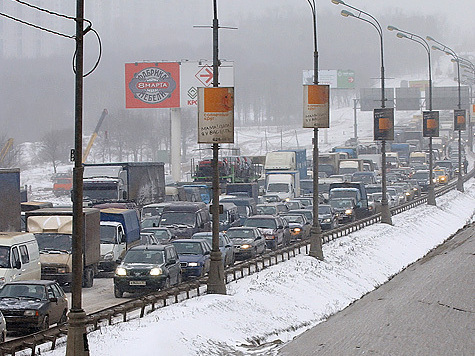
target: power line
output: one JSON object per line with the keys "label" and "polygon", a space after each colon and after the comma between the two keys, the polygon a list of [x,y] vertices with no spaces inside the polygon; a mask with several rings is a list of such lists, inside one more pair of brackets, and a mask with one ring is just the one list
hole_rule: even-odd
{"label": "power line", "polygon": [[40,26],[14,17],[4,13],[0,12],[0,16],[2,16],[31,27],[50,33],[60,36],[73,39],[76,37],[73,35],[69,35],[65,34],[46,28]]}

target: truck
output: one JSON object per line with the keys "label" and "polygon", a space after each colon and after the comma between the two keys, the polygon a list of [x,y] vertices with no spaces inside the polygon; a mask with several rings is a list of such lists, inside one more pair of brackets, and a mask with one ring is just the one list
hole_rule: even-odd
{"label": "truck", "polygon": [[139,209],[144,205],[152,203],[158,203],[165,200],[165,185],[164,162],[124,162],[122,163],[114,163],[84,164],[83,185],[83,195],[85,201],[89,201],[93,204],[112,202],[134,202]]}
{"label": "truck", "polygon": [[252,183],[228,183],[226,186],[226,195],[246,196],[254,199],[257,205],[258,201],[258,191],[259,193],[258,183],[254,182]]}
{"label": "truck", "polygon": [[359,219],[367,217],[371,215],[368,205],[368,200],[366,191],[365,186],[363,182],[336,182],[334,183],[330,183],[329,192],[330,201],[333,199],[355,199],[355,213],[356,219]]}
{"label": "truck", "polygon": [[124,256],[127,250],[135,246],[140,244],[140,223],[136,211],[132,209],[115,209],[112,208],[100,210],[100,259],[98,269],[104,271],[113,271],[118,263]]}
{"label": "truck", "polygon": [[20,169],[17,168],[13,169],[0,169],[0,232],[9,232],[20,231],[21,223],[20,215],[21,217],[20,198]]}
{"label": "truck", "polygon": [[308,178],[307,167],[307,162],[306,149],[288,149],[284,150],[280,150],[276,152],[294,152],[295,154],[295,168],[292,168],[299,171],[300,179],[306,179]]}
{"label": "truck", "polygon": [[300,182],[299,171],[293,170],[276,170],[274,171],[266,171],[265,176],[266,177],[265,190],[266,194],[277,194],[281,200],[290,199],[300,196]]}
{"label": "truck", "polygon": [[[59,284],[66,285],[72,283],[72,245],[73,213],[72,208],[46,208],[26,212],[27,231],[34,234],[39,246],[41,267],[41,279],[56,280]],[[93,208],[83,208],[84,233],[83,244],[83,287],[88,288],[92,287],[94,278],[98,271],[98,266],[100,258],[100,210]]]}
{"label": "truck", "polygon": [[360,171],[364,171],[364,166],[363,168],[364,163],[362,159],[343,159],[345,160],[340,160],[339,163],[338,174],[351,174]]}
{"label": "truck", "polygon": [[340,159],[340,154],[337,152],[333,152],[331,153],[327,153],[319,155],[319,164],[318,171],[320,172],[324,172],[326,173],[328,177],[332,175],[338,174],[339,163]]}
{"label": "truck", "polygon": [[332,152],[341,152],[346,153],[348,154],[348,158],[352,159],[356,159],[358,157],[357,148],[355,147],[333,147],[332,150]]}
{"label": "truck", "polygon": [[410,144],[408,143],[391,143],[390,147],[390,151],[393,152],[397,152],[398,154],[399,159],[401,163],[407,165],[409,161],[410,149]]}
{"label": "truck", "polygon": [[398,152],[386,152],[386,164],[387,168],[399,168],[400,164],[399,156]]}
{"label": "truck", "polygon": [[286,170],[297,170],[296,156],[295,152],[291,151],[285,151],[281,152],[277,151],[267,152],[264,167],[265,171]]}
{"label": "truck", "polygon": [[425,152],[419,151],[415,151],[417,152],[412,152],[410,153],[409,162],[410,165],[418,164],[420,165],[429,163],[428,162],[429,154]]}

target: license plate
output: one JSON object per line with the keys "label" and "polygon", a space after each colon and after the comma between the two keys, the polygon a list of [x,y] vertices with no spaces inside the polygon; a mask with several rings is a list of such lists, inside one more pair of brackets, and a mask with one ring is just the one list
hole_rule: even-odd
{"label": "license plate", "polygon": [[129,285],[141,286],[145,286],[146,285],[146,281],[129,281]]}

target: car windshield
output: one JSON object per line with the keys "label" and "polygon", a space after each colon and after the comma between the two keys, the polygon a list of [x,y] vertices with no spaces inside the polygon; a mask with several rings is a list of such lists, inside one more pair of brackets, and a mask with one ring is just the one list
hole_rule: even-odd
{"label": "car windshield", "polygon": [[150,218],[145,218],[145,219],[141,221],[141,228],[156,227],[158,227],[160,222],[160,221],[157,217],[154,217]]}
{"label": "car windshield", "polygon": [[173,243],[178,254],[190,254],[201,255],[204,253],[201,244],[198,242],[183,242],[179,241],[181,242],[173,242]]}
{"label": "car windshield", "polygon": [[[211,232],[209,233],[202,233],[204,234],[199,233],[192,236],[192,239],[203,239],[207,241],[210,246],[212,246],[212,234]],[[219,238],[219,247],[223,247],[224,246],[224,242],[223,238],[220,233]]]}
{"label": "car windshield", "polygon": [[288,192],[289,190],[289,185],[286,183],[270,183],[267,187],[267,192]]}
{"label": "car windshield", "polygon": [[195,224],[195,214],[193,213],[181,212],[164,212],[161,217],[160,221],[160,225],[162,226],[179,225],[185,225],[194,226]]}
{"label": "car windshield", "polygon": [[319,205],[318,210],[319,214],[331,214],[331,207],[326,205]]}
{"label": "car windshield", "polygon": [[227,231],[227,233],[228,237],[232,239],[252,239],[256,236],[254,236],[254,231],[251,229],[245,229],[231,230],[231,229]]}
{"label": "car windshield", "polygon": [[117,243],[116,238],[116,233],[117,229],[115,226],[107,225],[100,225],[100,243],[105,244],[113,244]]}
{"label": "car windshield", "polygon": [[155,264],[162,264],[164,260],[163,251],[159,250],[148,250],[129,250],[126,254],[123,261],[125,263],[134,263]]}
{"label": "car windshield", "polygon": [[30,284],[6,284],[0,291],[0,298],[5,298],[10,297],[17,298],[21,297],[39,299],[46,299],[46,289],[44,285]]}
{"label": "car windshield", "polygon": [[0,268],[11,268],[10,259],[10,247],[8,246],[0,246]]}
{"label": "car windshield", "polygon": [[287,205],[289,209],[299,209],[301,206],[302,205],[298,202],[287,202]]}
{"label": "car windshield", "polygon": [[284,215],[283,217],[290,223],[298,223],[302,224],[304,223],[303,218],[301,215]]}
{"label": "car windshield", "polygon": [[277,227],[276,222],[274,219],[262,219],[258,218],[252,219],[253,218],[246,220],[245,225],[245,226],[252,227],[257,227],[261,228],[274,229]]}
{"label": "car windshield", "polygon": [[352,208],[353,205],[351,200],[330,200],[330,205],[334,208],[338,208],[342,209],[342,208],[346,209],[348,208]]}
{"label": "car windshield", "polygon": [[39,247],[39,250],[43,252],[48,251],[57,251],[70,253],[72,250],[72,235],[68,234],[46,233],[34,233]]}
{"label": "car windshield", "polygon": [[429,179],[429,172],[417,172],[413,174],[412,178],[415,179]]}
{"label": "car windshield", "polygon": [[144,207],[142,211],[142,216],[145,217],[156,216],[158,217],[163,212],[164,208],[164,206],[161,206],[157,207]]}
{"label": "car windshield", "polygon": [[277,212],[277,210],[275,206],[258,206],[257,209],[257,214],[264,215],[275,215]]}
{"label": "car windshield", "polygon": [[141,231],[145,232],[149,232],[153,233],[155,238],[161,242],[163,241],[167,241],[170,239],[170,235],[168,231],[169,230],[161,229],[144,229]]}

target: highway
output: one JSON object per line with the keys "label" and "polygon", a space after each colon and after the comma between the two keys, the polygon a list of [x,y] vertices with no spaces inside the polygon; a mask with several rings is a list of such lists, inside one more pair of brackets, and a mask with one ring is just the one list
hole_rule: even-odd
{"label": "highway", "polygon": [[475,224],[473,224],[410,266],[383,285],[325,321],[310,329],[282,347],[279,352],[279,356],[346,355],[473,355],[475,351],[475,297],[474,288],[475,266],[474,260],[475,250]]}

